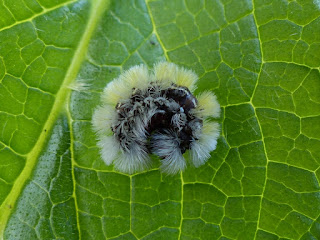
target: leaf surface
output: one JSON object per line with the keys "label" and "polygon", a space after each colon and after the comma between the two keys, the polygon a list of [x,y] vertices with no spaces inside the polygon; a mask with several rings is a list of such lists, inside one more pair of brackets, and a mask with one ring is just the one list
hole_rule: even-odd
{"label": "leaf surface", "polygon": [[[166,0],[134,1],[76,0],[72,1],[50,0],[4,0],[0,6],[0,239],[236,239],[318,239],[320,235],[320,169],[320,77],[319,73],[320,57],[320,2],[315,0],[279,1],[257,0]],[[200,77],[197,93],[210,89],[215,92],[221,105],[221,135],[217,147],[207,164],[199,168],[188,168],[184,173],[173,176],[160,174],[157,161],[150,171],[129,175],[120,173],[105,165],[100,158],[91,124],[92,113],[100,100],[100,94],[107,83],[131,66],[143,63],[149,67],[161,60],[167,60],[194,70]],[[90,87],[80,90],[71,90],[84,83]]]}

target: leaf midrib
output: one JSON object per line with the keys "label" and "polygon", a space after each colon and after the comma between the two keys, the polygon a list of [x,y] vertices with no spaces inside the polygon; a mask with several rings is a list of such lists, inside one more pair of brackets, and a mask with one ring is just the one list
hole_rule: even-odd
{"label": "leaf midrib", "polygon": [[[69,87],[71,83],[75,80],[78,72],[87,52],[89,42],[100,18],[104,12],[109,7],[110,1],[108,0],[92,0],[91,3],[92,3],[90,13],[86,27],[80,40],[75,52],[71,63],[65,76],[62,84],[57,94],[53,107],[47,120],[43,128],[47,131],[42,131],[32,150],[26,155],[26,163],[25,167],[13,185],[11,191],[3,203],[0,207],[0,239],[3,239],[3,235],[6,224],[13,209],[12,209],[7,206],[14,206],[22,190],[25,183],[32,173],[33,169],[42,150],[46,143],[46,141],[49,136],[59,114],[66,109],[71,89]],[[59,6],[61,7],[71,4],[69,3]],[[58,9],[56,7],[52,10]]]}

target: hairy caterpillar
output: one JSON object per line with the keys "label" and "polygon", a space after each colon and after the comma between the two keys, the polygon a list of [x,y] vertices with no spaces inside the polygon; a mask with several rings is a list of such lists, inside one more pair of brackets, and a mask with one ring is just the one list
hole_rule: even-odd
{"label": "hairy caterpillar", "polygon": [[162,173],[174,174],[184,170],[187,164],[183,154],[189,152],[190,163],[196,167],[203,165],[210,156],[210,152],[215,149],[219,135],[219,124],[208,120],[208,118],[218,118],[220,114],[220,107],[215,95],[208,91],[202,93],[196,98],[192,93],[196,88],[195,84],[198,78],[196,74],[172,63],[160,62],[154,66],[153,72],[149,73],[147,67],[143,65],[135,66],[125,72],[106,86],[101,97],[101,104],[93,113],[92,124],[97,134],[101,157],[107,165],[113,164],[117,170],[130,174],[147,169],[151,166],[150,153],[160,156]]}

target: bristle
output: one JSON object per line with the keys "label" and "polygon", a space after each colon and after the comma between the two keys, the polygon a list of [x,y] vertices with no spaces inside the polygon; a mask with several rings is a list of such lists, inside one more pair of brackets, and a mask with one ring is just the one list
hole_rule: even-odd
{"label": "bristle", "polygon": [[120,150],[120,146],[118,141],[116,140],[114,136],[104,136],[100,138],[97,144],[100,148],[100,153],[102,158],[106,165],[110,165],[113,161],[113,160],[117,158],[118,155]]}
{"label": "bristle", "polygon": [[159,84],[164,88],[170,87],[172,83],[176,83],[176,79],[177,73],[179,69],[175,64],[166,62],[160,62],[154,65],[154,78],[158,84]]}
{"label": "bristle", "polygon": [[146,150],[140,145],[136,143],[132,143],[130,147],[128,148],[130,148],[129,152],[121,151],[123,152],[119,157],[114,163],[116,169],[122,172],[130,174],[148,169],[148,167],[149,169],[151,164],[150,159]]}
{"label": "bristle", "polygon": [[140,117],[139,115],[138,117],[136,117],[134,121],[135,121],[135,126],[133,130],[132,128],[133,135],[136,136],[141,139],[145,139],[147,135],[146,126],[148,125],[144,123],[144,116]]}
{"label": "bristle", "polygon": [[177,72],[176,79],[176,84],[180,86],[184,86],[186,87],[192,92],[196,89],[196,85],[195,85],[198,79],[198,77],[193,71],[185,69],[181,67]]}
{"label": "bristle", "polygon": [[92,118],[92,122],[94,130],[100,135],[104,135],[103,134],[107,135],[111,135],[112,133],[111,128],[117,119],[117,114],[114,108],[110,106],[105,104],[106,105],[98,106],[98,107],[95,111]]}
{"label": "bristle", "polygon": [[171,153],[171,154],[167,156],[162,160],[161,161],[161,166],[160,168],[162,172],[169,174],[175,174],[181,171],[185,171],[184,170],[186,166],[186,162],[179,148],[175,148]]}
{"label": "bristle", "polygon": [[143,65],[138,65],[140,66],[135,66],[126,71],[116,79],[109,83],[105,89],[102,95],[102,101],[106,103],[114,106],[118,103],[127,99],[131,96],[134,88],[138,88],[144,91],[148,86],[150,77],[148,71],[147,67]]}
{"label": "bristle", "polygon": [[131,96],[132,92],[132,88],[125,83],[127,82],[125,82],[120,79],[116,79],[108,84],[106,88],[104,90],[101,97],[103,103],[109,104],[113,106],[114,106],[121,101],[127,99]]}
{"label": "bristle", "polygon": [[75,80],[77,81],[72,83],[67,87],[74,91],[81,92],[89,91],[92,84],[86,82],[86,80]]}
{"label": "bristle", "polygon": [[198,140],[191,143],[191,148],[190,152],[191,156],[190,157],[194,166],[197,167],[198,167],[204,164],[210,157],[210,152],[206,144],[203,143],[203,140]]}
{"label": "bristle", "polygon": [[207,118],[205,117],[210,117],[219,118],[220,114],[220,106],[215,95],[212,92],[206,91],[197,96],[198,102],[198,106],[191,112],[193,113],[200,117]]}
{"label": "bristle", "polygon": [[184,127],[187,121],[187,117],[186,114],[182,113],[177,113],[173,115],[171,121],[172,125],[174,126],[180,130]]}
{"label": "bristle", "polygon": [[[216,147],[216,141],[213,140],[215,140],[219,137],[220,133],[220,127],[218,123],[216,122],[212,122],[204,121],[203,124],[202,133],[202,137],[206,139],[208,143],[211,147],[211,150],[209,151],[213,151]],[[212,142],[212,143],[209,142],[210,138]]]}
{"label": "bristle", "polygon": [[192,162],[194,166],[198,167],[204,164],[210,156],[210,152],[216,149],[217,141],[218,136],[219,138],[219,124],[214,122],[209,122],[205,121],[203,124],[202,132],[198,140],[195,140],[195,141],[191,143],[191,152],[190,150]]}
{"label": "bristle", "polygon": [[152,152],[162,158],[161,163],[161,167],[162,172],[164,172],[168,174],[175,174],[180,171],[184,170],[186,166],[186,163],[184,158],[179,147],[179,139],[174,132],[168,132],[167,130],[166,134],[160,133],[155,133],[151,138],[151,142]]}
{"label": "bristle", "polygon": [[137,88],[141,90],[146,90],[149,84],[150,77],[149,75],[148,68],[144,65],[139,65],[131,68],[125,72],[123,73],[125,74],[121,75],[121,80],[123,80],[126,84],[127,87],[133,89],[133,88]]}

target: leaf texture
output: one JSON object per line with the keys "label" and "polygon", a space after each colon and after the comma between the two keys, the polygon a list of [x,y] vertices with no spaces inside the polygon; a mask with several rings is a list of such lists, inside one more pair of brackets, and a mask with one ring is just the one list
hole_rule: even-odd
{"label": "leaf texture", "polygon": [[[0,239],[225,239],[320,239],[320,72],[320,2],[316,0],[279,1],[259,0],[112,0],[76,0],[72,1],[50,0],[3,0],[0,6]],[[207,90],[214,91],[221,105],[221,135],[217,147],[207,164],[199,168],[189,168],[181,174],[173,176],[161,175],[157,160],[152,170],[131,175],[121,174],[102,162],[91,125],[92,112],[99,104],[101,92],[107,83],[131,66],[143,63],[150,68],[159,60],[167,60],[194,70],[199,76],[197,93]],[[84,83],[89,87],[77,90],[73,86]]]}

